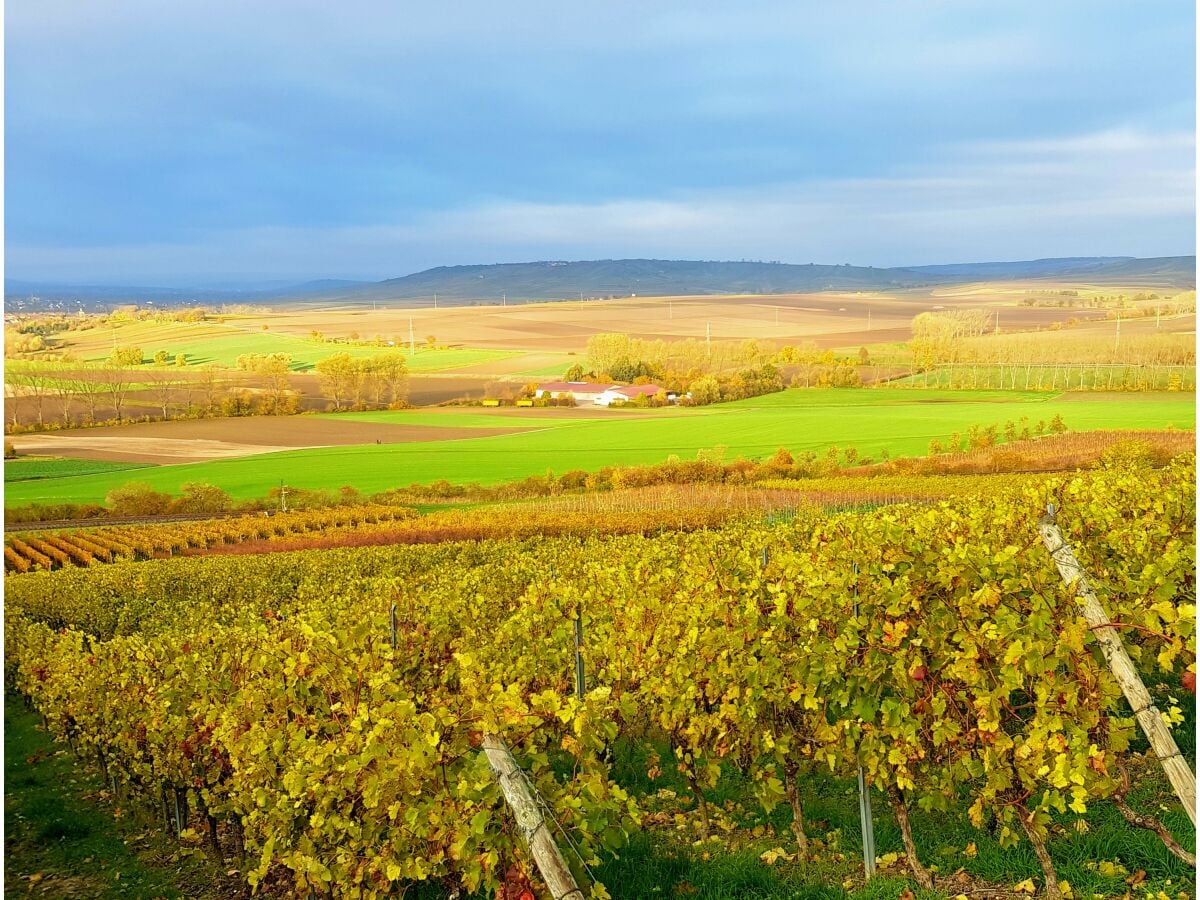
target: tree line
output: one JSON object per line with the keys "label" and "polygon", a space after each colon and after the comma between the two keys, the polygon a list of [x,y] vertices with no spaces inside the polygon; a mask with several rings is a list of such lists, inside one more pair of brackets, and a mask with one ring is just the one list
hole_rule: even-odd
{"label": "tree line", "polygon": [[[154,409],[154,418],[166,419],[295,414],[301,410],[301,395],[294,385],[293,361],[287,353],[247,354],[239,357],[234,371],[211,365],[189,367],[185,356],[158,351],[152,364],[146,365],[140,347],[118,347],[106,361],[46,364],[12,359],[5,367],[6,431],[13,432],[124,422],[128,420],[130,406]],[[341,352],[318,362],[315,366],[320,395],[329,400],[329,410],[399,408],[406,405],[408,386],[407,362],[398,350],[358,359]]]}

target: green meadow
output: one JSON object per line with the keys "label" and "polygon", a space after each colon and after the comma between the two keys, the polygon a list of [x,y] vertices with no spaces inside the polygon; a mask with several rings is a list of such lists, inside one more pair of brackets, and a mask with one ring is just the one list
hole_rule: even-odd
{"label": "green meadow", "polygon": [[8,483],[28,480],[57,478],[132,470],[147,467],[142,464],[134,463],[51,457],[30,457],[4,460],[4,482]]}
{"label": "green meadow", "polygon": [[[924,455],[932,438],[944,439],[971,426],[997,426],[1026,417],[1030,426],[1060,414],[1070,430],[1195,428],[1195,395],[1188,393],[1107,395],[986,392],[820,389],[792,389],[773,395],[698,409],[614,410],[606,417],[553,418],[531,415],[527,424],[509,410],[492,416],[477,409],[364,413],[355,417],[370,421],[465,427],[524,427],[516,433],[451,440],[296,450],[221,461],[153,467],[138,471],[134,478],[175,494],[187,482],[207,482],[223,488],[237,499],[263,495],[282,480],[297,488],[331,488],[349,484],[365,492],[434,481],[497,483],[544,473],[661,462],[672,456],[695,458],[698,451],[722,448],[725,458],[764,458],[783,446],[794,452],[855,447],[863,457],[877,458],[885,448],[892,457]],[[132,479],[129,472],[114,472],[8,483],[6,506],[37,502],[100,502],[109,490]],[[236,420],[230,420],[231,438],[236,438]]]}
{"label": "green meadow", "polygon": [[[189,365],[213,365],[235,368],[238,357],[251,354],[285,353],[291,355],[293,371],[311,370],[319,360],[338,353],[346,353],[357,358],[374,356],[390,348],[371,345],[328,343],[294,335],[266,331],[254,332],[231,326],[219,326],[206,323],[203,328],[173,323],[134,323],[116,328],[112,333],[120,346],[138,346],[146,359],[151,359],[157,351],[164,350],[173,358],[178,354],[185,354]],[[410,354],[406,345],[395,347],[405,354],[410,372],[427,373],[456,369],[521,355],[519,351],[448,348],[444,349],[429,349],[418,346],[416,354]],[[103,351],[86,354],[90,361],[106,360],[111,348],[105,347]],[[221,328],[228,333],[213,335],[213,328]]]}

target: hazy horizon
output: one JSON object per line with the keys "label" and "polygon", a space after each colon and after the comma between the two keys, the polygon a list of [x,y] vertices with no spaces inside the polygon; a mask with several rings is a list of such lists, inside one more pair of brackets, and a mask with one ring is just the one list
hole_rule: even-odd
{"label": "hazy horizon", "polygon": [[1195,24],[1192,6],[1140,7],[1111,2],[928,4],[858,8],[756,2],[731,10],[717,4],[548,8],[536,3],[405,9],[366,0],[341,5],[123,2],[88,9],[56,0],[6,10],[6,278],[60,284],[184,286],[393,278],[443,265],[628,258],[787,261],[888,267],[1081,256],[1175,256],[1195,253]]}
{"label": "hazy horizon", "polygon": [[[400,273],[383,279],[325,276],[318,274],[305,277],[266,279],[258,280],[215,277],[207,281],[147,284],[124,281],[58,281],[40,278],[20,278],[5,274],[5,285],[16,283],[61,288],[125,288],[246,292],[277,290],[327,281],[366,284],[399,279],[437,269],[473,268],[495,266],[518,266],[545,263],[566,263],[571,264],[606,261],[615,262],[638,259],[663,262],[682,262],[779,264],[795,266],[814,264],[818,266],[840,266],[849,265],[861,268],[892,269],[918,269],[942,266],[982,266],[1039,261],[1035,260],[955,260],[915,263],[905,266],[875,266],[871,264],[837,263],[821,261],[797,262],[786,260],[739,259],[735,260],[653,260],[649,258],[626,257],[607,259],[575,259],[511,260],[480,263],[456,263],[413,272]],[[1124,254],[1111,256],[1069,257],[1042,257],[1041,260],[1072,259],[1158,259],[1185,257],[1195,258],[1194,254],[1159,255],[1152,257],[1137,257]]]}

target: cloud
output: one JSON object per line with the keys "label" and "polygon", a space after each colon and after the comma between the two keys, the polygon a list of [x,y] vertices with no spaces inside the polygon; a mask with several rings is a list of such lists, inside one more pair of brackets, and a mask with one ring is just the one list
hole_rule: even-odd
{"label": "cloud", "polygon": [[677,257],[686,258],[745,258],[894,265],[1078,255],[1164,255],[1190,252],[1194,242],[1194,139],[1190,134],[1122,129],[1015,141],[970,143],[946,147],[942,161],[909,167],[887,176],[840,178],[587,203],[555,203],[500,199],[376,225],[326,228],[266,227],[211,232],[191,242],[78,248],[12,247],[9,251],[10,272],[16,277],[54,272],[79,280],[102,270],[111,278],[194,278],[202,275],[296,277],[319,274],[389,277],[436,265],[546,258]]}
{"label": "cloud", "polygon": [[1146,7],[1113,0],[903,0],[897,3],[800,4],[777,0],[548,4],[539,0],[399,5],[378,0],[205,0],[127,0],[107,5],[45,0],[13,6],[6,20],[6,248],[10,272],[18,277],[181,281],[204,276],[390,276],[434,264],[559,256],[709,256],[900,263],[1068,252],[1157,253],[1192,245],[1195,13],[1189,5]]}

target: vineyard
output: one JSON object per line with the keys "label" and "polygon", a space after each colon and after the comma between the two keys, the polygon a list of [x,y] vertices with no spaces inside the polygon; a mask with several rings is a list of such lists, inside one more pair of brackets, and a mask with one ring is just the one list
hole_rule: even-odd
{"label": "vineyard", "polygon": [[297,511],[275,514],[163,524],[115,526],[42,532],[22,532],[6,535],[4,546],[5,573],[18,573],[75,566],[84,567],[100,563],[168,557],[196,548],[207,549],[276,537],[349,529],[380,523],[401,521],[415,514],[409,509],[382,505],[364,505],[327,509]]}
{"label": "vineyard", "polygon": [[1020,485],[1029,479],[1019,474],[981,477],[899,476],[850,479],[837,477],[745,485],[705,484],[666,485],[564,495],[540,500],[489,504],[463,509],[438,510],[419,516],[408,507],[368,504],[219,519],[9,533],[5,538],[5,572],[10,574],[184,555],[244,554],[355,546],[377,546],[516,537],[604,534],[653,534],[668,530],[686,531],[714,527],[735,519],[786,518],[813,507],[829,509],[852,508],[900,502],[924,502],[968,492]]}
{"label": "vineyard", "polygon": [[[593,873],[638,834],[663,828],[716,849],[754,839],[713,799],[730,778],[743,785],[765,814],[786,810],[788,838],[762,864],[832,852],[806,825],[805,803],[821,783],[863,775],[900,824],[912,877],[927,888],[935,876],[913,841],[911,818],[918,811],[965,812],[980,835],[1034,848],[1047,897],[1072,896],[1046,851],[1048,841],[1083,840],[1089,807],[1109,802],[1170,839],[1155,810],[1130,810],[1126,773],[1139,767],[1144,743],[1091,632],[1037,537],[1036,521],[1048,502],[1059,505],[1062,529],[1098,585],[1132,655],[1173,725],[1186,719],[1179,682],[1195,687],[1195,459],[1178,459],[1164,469],[1126,468],[1042,479],[940,503],[829,515],[803,507],[784,525],[734,521],[719,528],[657,534],[533,536],[523,539],[161,560],[137,565],[32,572],[6,582],[6,677],[82,760],[100,767],[116,792],[143,799],[239,868],[249,885],[327,896],[383,896],[425,882],[444,894],[518,887],[537,876],[480,747],[485,735],[501,738],[542,799],[577,877],[596,898],[610,895]],[[615,777],[614,752],[643,747],[642,791]],[[1189,870],[1160,845],[1155,871],[1186,880]],[[1185,847],[1195,838],[1177,810],[1163,815]],[[665,812],[661,806],[670,772],[687,786]],[[582,695],[577,688],[576,633],[581,635]]]}
{"label": "vineyard", "polygon": [[666,530],[684,531],[717,526],[732,519],[784,508],[790,514],[807,501],[799,493],[724,489],[712,490],[701,487],[678,491],[635,492],[638,496],[570,504],[498,504],[484,508],[440,510],[421,516],[406,507],[367,505],[212,520],[9,534],[5,539],[5,572],[15,574],[134,560],[160,559],[180,555],[246,554],[338,547],[418,544],[517,537],[602,534],[651,534]]}

